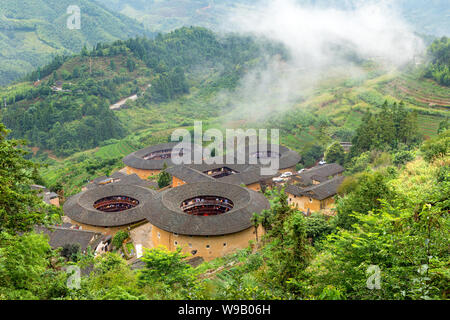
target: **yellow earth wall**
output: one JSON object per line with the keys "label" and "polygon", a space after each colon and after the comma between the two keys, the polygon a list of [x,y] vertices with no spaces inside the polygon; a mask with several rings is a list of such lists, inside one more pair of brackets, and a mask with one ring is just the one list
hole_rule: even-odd
{"label": "yellow earth wall", "polygon": [[[195,257],[200,256],[207,261],[226,255],[238,249],[243,249],[248,247],[250,240],[256,241],[255,229],[252,227],[236,233],[218,236],[196,236],[178,235],[161,229],[153,225],[151,235],[154,246],[162,245],[172,251],[174,251],[177,247],[181,247],[183,252],[189,254]],[[258,240],[264,233],[263,226],[258,226]],[[197,250],[196,254],[192,255],[192,250]]]}
{"label": "yellow earth wall", "polygon": [[159,174],[161,170],[148,170],[138,169],[127,166],[126,168],[126,172],[128,175],[133,174],[137,174],[140,178],[144,180],[148,179],[148,177]]}
{"label": "yellow earth wall", "polygon": [[77,222],[71,219],[70,218],[70,223],[74,225],[81,226],[82,230],[97,232],[112,236],[116,234],[119,230],[127,230],[129,226],[129,225],[122,226],[118,227],[102,227],[89,225]]}
{"label": "yellow earth wall", "polygon": [[180,186],[185,184],[186,183],[182,180],[174,176],[173,175],[172,182],[172,187],[175,187]]}
{"label": "yellow earth wall", "polygon": [[255,183],[252,184],[248,185],[247,184],[247,188],[248,188],[255,191],[259,192],[261,190],[261,186],[259,182]]}
{"label": "yellow earth wall", "polygon": [[299,209],[303,211],[307,211],[308,209],[312,212],[316,212],[321,210],[322,209],[327,209],[327,206],[329,206],[329,202],[328,199],[331,199],[333,204],[334,203],[334,199],[330,198],[323,200],[322,204],[323,208],[321,208],[321,201],[316,199],[311,198],[302,196],[301,197],[292,195],[293,194],[287,193],[288,195],[288,199],[289,203],[292,207],[296,207]]}

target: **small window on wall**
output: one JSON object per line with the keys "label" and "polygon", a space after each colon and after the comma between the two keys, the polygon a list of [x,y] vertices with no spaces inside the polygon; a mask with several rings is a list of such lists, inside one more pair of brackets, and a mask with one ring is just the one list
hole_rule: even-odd
{"label": "small window on wall", "polygon": [[188,244],[190,248],[192,248],[192,244],[190,243]]}
{"label": "small window on wall", "polygon": [[178,244],[178,242],[176,241],[174,241],[174,245],[177,246]]}
{"label": "small window on wall", "polygon": [[160,239],[161,236],[159,232],[157,234],[158,239]]}
{"label": "small window on wall", "polygon": [[309,198],[310,203],[312,203],[313,199],[312,201],[312,198]]}
{"label": "small window on wall", "polygon": [[209,249],[210,247],[210,245],[206,245],[206,248]]}
{"label": "small window on wall", "polygon": [[174,236],[178,237],[178,234],[176,233],[174,233]]}
{"label": "small window on wall", "polygon": [[226,247],[227,245],[227,243],[223,243],[223,246]]}
{"label": "small window on wall", "polygon": [[197,250],[192,250],[191,253],[193,255],[195,255],[197,252]]}

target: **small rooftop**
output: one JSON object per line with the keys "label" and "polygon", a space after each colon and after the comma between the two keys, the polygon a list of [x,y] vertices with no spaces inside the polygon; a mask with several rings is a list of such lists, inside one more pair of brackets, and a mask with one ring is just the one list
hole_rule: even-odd
{"label": "small rooftop", "polygon": [[248,185],[269,180],[276,175],[261,175],[261,167],[256,165],[242,164],[208,164],[204,161],[202,164],[180,165],[169,168],[166,171],[172,175],[182,180],[187,183],[194,183],[212,181],[217,181],[239,185],[243,184]]}
{"label": "small rooftop", "polygon": [[319,200],[323,200],[333,196],[337,194],[338,187],[339,187],[345,178],[342,176],[338,176],[319,184],[303,188],[300,186],[291,184],[286,187],[285,192],[298,196],[304,196]]}
{"label": "small rooftop", "polygon": [[62,227],[48,227],[38,226],[34,228],[36,233],[43,233],[49,235],[49,243],[52,248],[56,249],[64,246],[68,244],[79,244],[81,251],[85,251],[90,246],[94,251],[98,245],[101,241],[103,237],[102,233],[98,233],[89,231],[73,229]]}
{"label": "small rooftop", "polygon": [[108,177],[106,176],[99,177],[93,180],[87,185],[85,187],[88,191],[99,187],[111,184],[122,185],[135,185],[154,189],[158,188],[157,183],[147,180],[143,180],[136,174],[127,175],[121,172],[117,172],[112,175]]}
{"label": "small rooftop", "polygon": [[342,173],[346,170],[340,165],[335,163],[331,163],[329,164],[319,165],[312,168],[306,170],[298,175],[301,181],[301,185],[311,185],[313,182],[313,180],[317,181],[321,183],[327,181],[331,177]]}

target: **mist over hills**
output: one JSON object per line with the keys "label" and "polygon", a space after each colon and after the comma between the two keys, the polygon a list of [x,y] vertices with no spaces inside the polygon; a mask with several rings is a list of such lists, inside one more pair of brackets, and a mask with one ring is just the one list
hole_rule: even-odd
{"label": "mist over hills", "polygon": [[[167,32],[183,26],[202,26],[218,31],[240,31],[230,22],[230,18],[255,11],[275,1],[225,0],[72,0],[5,0],[0,3],[0,85],[4,85],[18,79],[36,68],[49,62],[53,55],[79,53],[84,45],[91,47],[99,42],[109,42],[119,39],[124,39],[139,35],[148,35],[152,36],[152,32]],[[380,2],[389,7],[410,24],[416,33],[440,36],[450,34],[450,11],[447,0],[426,1],[422,0],[389,0]],[[361,5],[373,2],[365,0],[349,0],[345,1],[327,0],[292,0],[291,2],[306,8],[333,9],[340,10],[347,9],[351,11]],[[69,16],[66,11],[69,5],[78,5],[82,13],[82,30],[71,30],[67,28],[66,23]]]}
{"label": "mist over hills", "polygon": [[[224,27],[223,23],[224,17],[238,13],[243,10],[251,10],[272,1],[265,1],[233,0],[229,1],[221,0],[133,0],[96,0],[111,9],[137,19],[154,31],[168,31],[186,25],[198,25],[216,29]],[[347,0],[343,1],[333,0],[297,0],[293,2],[306,6],[315,6],[321,8],[351,9],[363,4],[372,2],[377,4],[381,3],[389,5],[399,12],[407,21],[412,24],[416,32],[426,34],[441,36],[450,34],[450,8],[447,0],[434,0],[430,1],[420,0],[386,0],[382,1],[360,0]]]}
{"label": "mist over hills", "polygon": [[[0,4],[0,86],[17,79],[38,67],[50,61],[52,55],[78,53],[85,45],[90,47],[100,42],[111,41],[146,34],[145,28],[133,19],[116,12],[110,11],[92,0],[2,0]],[[69,16],[67,9],[71,4],[79,7],[81,11],[81,30],[72,30],[67,28],[67,20]]]}

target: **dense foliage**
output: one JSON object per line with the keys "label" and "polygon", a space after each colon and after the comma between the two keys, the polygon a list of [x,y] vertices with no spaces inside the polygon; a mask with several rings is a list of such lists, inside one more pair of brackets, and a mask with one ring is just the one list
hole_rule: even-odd
{"label": "dense foliage", "polygon": [[431,61],[425,72],[425,77],[431,78],[441,84],[446,86],[450,86],[450,39],[446,37],[442,37],[442,38],[434,40],[428,49],[428,54],[431,60]]}
{"label": "dense foliage", "polygon": [[28,231],[36,224],[49,223],[59,215],[60,211],[54,207],[46,204],[30,189],[30,185],[35,182],[36,174],[36,165],[29,161],[24,159],[25,152],[20,147],[21,141],[7,139],[8,130],[0,123],[0,233],[4,232],[13,233],[21,231]]}
{"label": "dense foliage", "polygon": [[380,113],[374,114],[368,112],[364,117],[362,121],[362,125],[357,129],[356,134],[352,141],[352,147],[350,155],[352,157],[358,154],[375,149],[380,150],[390,150],[399,148],[402,145],[411,146],[420,141],[420,137],[417,132],[417,113],[406,109],[403,102],[397,103],[390,105],[386,102],[382,105]]}

